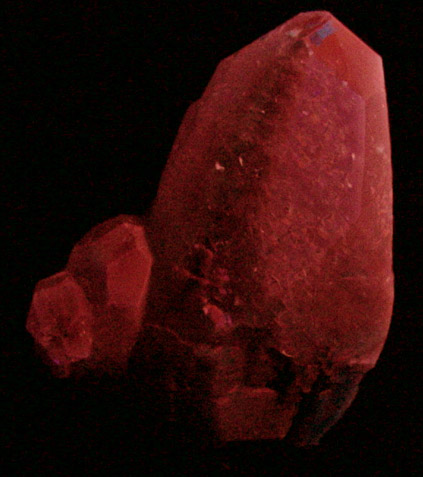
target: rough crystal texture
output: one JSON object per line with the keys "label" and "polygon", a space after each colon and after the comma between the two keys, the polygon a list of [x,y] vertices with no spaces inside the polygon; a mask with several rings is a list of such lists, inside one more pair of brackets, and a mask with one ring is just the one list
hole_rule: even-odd
{"label": "rough crystal texture", "polygon": [[[201,378],[210,384],[206,399],[218,434],[224,439],[281,438],[288,434],[299,444],[314,444],[351,403],[363,373],[373,367],[383,347],[389,325],[393,301],[392,246],[392,190],[387,106],[381,58],[328,12],[304,12],[220,63],[201,99],[188,108],[160,184],[148,231],[155,257],[146,323],[179,336],[196,361],[208,364]],[[231,390],[221,383],[231,382]],[[148,327],[143,337],[148,342]],[[224,359],[222,353],[234,355]]]}
{"label": "rough crystal texture", "polygon": [[125,367],[141,327],[150,274],[152,259],[141,222],[136,218],[128,216],[119,216],[94,228],[74,247],[65,271],[41,281],[36,287],[27,327],[40,346],[45,349],[52,361],[51,365],[57,365],[64,376],[69,376],[79,361],[79,368],[113,371]]}

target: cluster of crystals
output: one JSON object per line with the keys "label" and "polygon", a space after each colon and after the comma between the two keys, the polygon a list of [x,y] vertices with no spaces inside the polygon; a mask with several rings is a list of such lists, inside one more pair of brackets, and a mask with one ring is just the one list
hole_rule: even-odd
{"label": "cluster of crystals", "polygon": [[166,394],[180,393],[209,408],[216,432],[222,440],[282,438],[289,436],[300,445],[314,444],[351,404],[363,374],[374,366],[387,336],[393,304],[392,243],[392,185],[387,105],[381,58],[328,12],[302,13],[222,62],[201,98],[187,110],[160,183],[158,193],[145,230],[137,218],[121,216],[95,228],[73,250],[65,270],[36,285],[27,327],[53,364],[67,376],[80,364],[94,369],[124,367],[132,350],[134,367],[138,361],[167,377],[158,381]]}
{"label": "cluster of crystals", "polygon": [[89,368],[104,367],[118,369],[124,368],[141,327],[143,312],[151,267],[152,259],[141,222],[134,217],[120,216],[94,228],[74,247],[65,270],[39,282],[35,289],[27,323],[27,328],[44,351],[50,363],[60,376],[68,376],[77,363]]}

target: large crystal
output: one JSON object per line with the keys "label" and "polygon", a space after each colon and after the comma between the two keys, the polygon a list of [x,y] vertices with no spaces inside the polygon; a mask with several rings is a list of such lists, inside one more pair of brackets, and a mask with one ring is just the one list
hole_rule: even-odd
{"label": "large crystal", "polygon": [[[351,403],[363,373],[373,368],[384,344],[389,325],[393,301],[392,246],[392,189],[388,119],[382,59],[328,12],[302,13],[220,63],[202,97],[189,108],[183,121],[161,181],[149,228],[155,261],[145,332],[148,343],[149,325],[169,329],[189,345],[192,355],[209,367],[202,377],[209,382],[209,394],[205,396],[219,434],[224,439],[283,438],[287,433],[300,444],[313,444]],[[221,386],[221,375],[230,376],[231,390]],[[221,353],[236,356],[223,367]],[[216,396],[213,389],[222,389],[223,395]]]}

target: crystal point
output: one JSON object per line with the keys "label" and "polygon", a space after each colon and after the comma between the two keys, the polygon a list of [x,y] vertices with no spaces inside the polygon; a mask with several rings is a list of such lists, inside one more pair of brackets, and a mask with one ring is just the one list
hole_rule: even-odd
{"label": "crystal point", "polygon": [[[290,437],[301,445],[315,443],[348,407],[356,393],[361,375],[375,365],[388,331],[393,301],[392,246],[392,186],[387,106],[381,57],[328,12],[303,12],[220,63],[202,97],[187,110],[162,177],[151,220],[151,237],[157,264],[153,270],[151,300],[147,321],[168,327],[190,342],[194,356],[202,345],[236,347],[242,351],[244,363],[242,376],[233,363],[232,390],[217,398],[212,391],[206,399],[213,410],[216,428],[224,440]],[[218,387],[221,363],[215,361],[213,371],[203,376],[212,390]],[[226,326],[218,334],[211,322],[227,316]],[[218,281],[216,271],[224,271],[227,281]],[[308,412],[305,402],[315,402]]]}

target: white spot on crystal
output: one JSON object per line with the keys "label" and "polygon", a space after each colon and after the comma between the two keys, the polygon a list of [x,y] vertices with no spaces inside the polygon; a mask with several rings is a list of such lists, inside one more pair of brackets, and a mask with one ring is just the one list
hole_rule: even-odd
{"label": "white spot on crystal", "polygon": [[351,183],[347,180],[346,184],[349,189],[351,189],[353,187]]}
{"label": "white spot on crystal", "polygon": [[310,113],[307,111],[303,110],[302,113],[303,115],[308,116]]}
{"label": "white spot on crystal", "polygon": [[353,153],[352,152],[351,157],[354,161],[356,159],[356,155],[357,154]]}
{"label": "white spot on crystal", "polygon": [[223,166],[218,162],[216,162],[215,165],[215,169],[219,171],[221,171],[225,170],[225,167]]}
{"label": "white spot on crystal", "polygon": [[345,88],[348,84],[348,82],[344,80],[343,79],[342,84]]}
{"label": "white spot on crystal", "polygon": [[296,28],[294,28],[286,33],[286,35],[292,38],[296,38],[300,34],[301,30],[302,29]]}
{"label": "white spot on crystal", "polygon": [[238,159],[241,166],[245,165],[244,164],[243,159],[240,155]]}
{"label": "white spot on crystal", "polygon": [[230,315],[226,313],[224,313],[224,318],[227,325],[232,325],[232,320]]}
{"label": "white spot on crystal", "polygon": [[384,146],[377,146],[376,149],[377,152],[381,154],[383,153],[385,149]]}

